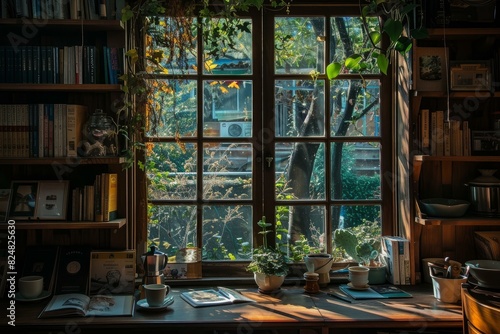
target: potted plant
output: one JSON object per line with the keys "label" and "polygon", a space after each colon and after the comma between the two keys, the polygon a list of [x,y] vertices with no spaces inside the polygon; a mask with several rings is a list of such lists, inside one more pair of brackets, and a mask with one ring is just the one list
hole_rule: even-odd
{"label": "potted plant", "polygon": [[258,224],[261,229],[262,230],[258,233],[262,235],[263,241],[262,245],[253,249],[252,260],[248,266],[247,270],[254,273],[254,278],[259,288],[259,292],[264,293],[270,293],[280,288],[284,281],[285,277],[289,273],[288,259],[287,255],[277,247],[272,247],[268,245],[267,237],[274,230],[267,229],[272,225],[266,222],[264,215]]}
{"label": "potted plant", "polygon": [[345,252],[351,259],[362,266],[370,267],[369,278],[369,284],[382,284],[386,282],[386,266],[379,261],[380,249],[380,238],[377,237],[367,238],[360,237],[348,229],[337,229],[334,234],[334,242],[336,247]]}

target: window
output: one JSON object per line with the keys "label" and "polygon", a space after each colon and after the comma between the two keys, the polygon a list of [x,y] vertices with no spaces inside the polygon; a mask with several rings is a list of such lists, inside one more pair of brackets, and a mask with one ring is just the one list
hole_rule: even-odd
{"label": "window", "polygon": [[[189,31],[192,43],[187,56],[180,63],[175,57],[165,64],[165,72],[151,76],[159,84],[152,103],[148,106],[152,124],[147,137],[146,173],[148,178],[148,238],[170,256],[187,247],[201,247],[204,261],[250,260],[252,244],[260,240],[256,223],[264,215],[274,224],[281,241],[289,242],[291,256],[296,260],[309,251],[335,253],[332,236],[335,229],[363,227],[377,233],[391,228],[392,207],[391,182],[383,180],[383,175],[391,175],[391,156],[392,142],[389,80],[378,72],[376,63],[364,77],[346,72],[333,82],[326,79],[325,70],[327,64],[350,48],[362,53],[364,40],[356,7],[349,13],[335,6],[321,7],[308,6],[300,8],[298,15],[270,11],[236,20],[221,19],[205,21],[198,27],[196,19],[185,19],[182,26],[168,19],[158,24],[150,34]],[[175,54],[175,45],[155,45],[152,37],[150,46]],[[235,44],[229,44],[226,33],[238,34]]]}

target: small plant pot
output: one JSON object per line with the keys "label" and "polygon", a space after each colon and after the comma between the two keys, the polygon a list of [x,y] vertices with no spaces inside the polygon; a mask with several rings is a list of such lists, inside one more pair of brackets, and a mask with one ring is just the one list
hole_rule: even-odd
{"label": "small plant pot", "polygon": [[279,289],[283,283],[285,278],[285,276],[266,275],[267,274],[259,273],[254,273],[254,278],[256,283],[259,288],[259,292],[267,294],[271,293]]}
{"label": "small plant pot", "polygon": [[386,280],[387,274],[387,270],[386,266],[366,266],[370,269],[368,275],[369,284],[371,285],[384,284],[386,283],[387,279]]}

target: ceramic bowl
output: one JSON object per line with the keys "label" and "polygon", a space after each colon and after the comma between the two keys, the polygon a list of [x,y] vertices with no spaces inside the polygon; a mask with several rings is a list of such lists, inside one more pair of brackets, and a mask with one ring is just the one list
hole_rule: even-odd
{"label": "ceramic bowl", "polygon": [[494,289],[500,289],[500,261],[490,260],[469,260],[464,264],[469,267],[470,275],[477,280],[477,284],[481,287],[489,288]]}
{"label": "ceramic bowl", "polygon": [[470,206],[470,202],[463,200],[454,199],[438,198],[420,199],[421,210],[425,213],[430,216],[437,217],[460,217],[464,215]]}

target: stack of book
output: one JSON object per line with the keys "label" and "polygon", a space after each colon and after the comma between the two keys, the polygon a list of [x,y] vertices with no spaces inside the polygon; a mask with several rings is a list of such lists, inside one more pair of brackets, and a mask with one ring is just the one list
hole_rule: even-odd
{"label": "stack of book", "polygon": [[93,184],[80,187],[74,188],[72,192],[72,221],[86,221],[107,222],[118,218],[117,206],[118,188],[118,175],[114,173],[101,173],[103,174],[97,175]]}
{"label": "stack of book", "polygon": [[387,266],[389,282],[396,285],[407,285],[411,284],[410,254],[409,244],[409,240],[398,236],[383,236],[381,243],[382,254],[381,258],[383,263]]}
{"label": "stack of book", "polygon": [[74,157],[78,155],[78,148],[82,139],[82,132],[87,113],[87,107],[79,105],[57,104],[1,104],[0,109],[0,157],[11,158],[17,158],[66,157]]}
{"label": "stack of book", "polygon": [[468,121],[456,119],[446,119],[444,110],[431,111],[428,109],[422,109],[419,116],[420,122],[420,150],[425,154],[436,156],[471,156],[471,130]]}

